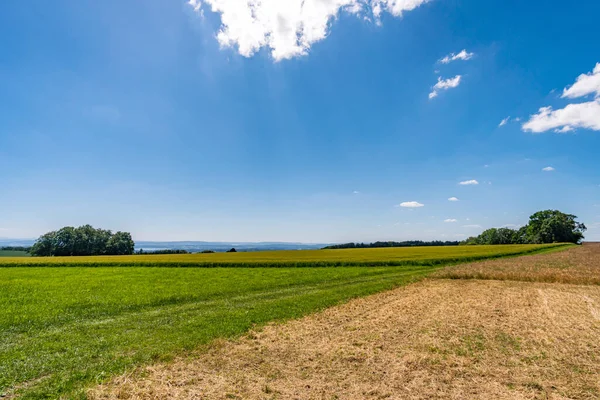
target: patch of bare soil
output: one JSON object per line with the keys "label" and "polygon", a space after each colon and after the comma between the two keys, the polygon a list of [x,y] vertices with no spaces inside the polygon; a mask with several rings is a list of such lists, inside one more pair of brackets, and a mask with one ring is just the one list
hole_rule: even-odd
{"label": "patch of bare soil", "polygon": [[492,260],[459,265],[449,267],[436,273],[433,277],[457,279],[483,279],[508,280],[578,284],[589,284],[600,285],[600,243],[589,243],[562,251],[536,255]]}
{"label": "patch of bare soil", "polygon": [[217,343],[208,350],[167,364],[152,366],[112,381],[89,392],[90,397],[96,399],[432,399],[600,399],[600,286],[582,286],[486,280],[431,280],[350,302],[311,316],[283,324],[271,325],[238,341]]}

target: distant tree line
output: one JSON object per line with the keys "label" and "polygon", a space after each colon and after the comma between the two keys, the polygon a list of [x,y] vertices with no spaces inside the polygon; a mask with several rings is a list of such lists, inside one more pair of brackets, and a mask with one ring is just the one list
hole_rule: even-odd
{"label": "distant tree line", "polygon": [[2,246],[4,247],[0,247],[0,251],[20,251],[29,253],[31,249],[31,247],[21,246]]}
{"label": "distant tree line", "polygon": [[192,254],[186,250],[180,249],[163,249],[157,250],[145,251],[142,249],[138,250],[140,251],[135,252],[135,254],[142,255],[148,255],[169,254]]}
{"label": "distant tree line", "polygon": [[502,228],[493,228],[486,230],[477,237],[470,237],[460,244],[465,245],[485,245],[508,244],[533,244],[556,243],[580,243],[584,237],[583,233],[587,230],[586,226],[582,223],[578,222],[575,215],[567,214],[561,212],[557,210],[547,210],[537,212],[530,217],[528,224],[518,229]]}
{"label": "distant tree line", "polygon": [[81,256],[104,255],[129,255],[134,253],[134,248],[135,244],[129,232],[117,232],[113,233],[109,230],[96,229],[89,225],[85,225],[76,228],[72,227],[66,227],[62,228],[57,231],[48,232],[40,237],[31,248],[30,254],[34,256]]}
{"label": "distant tree line", "polygon": [[362,248],[373,248],[396,247],[405,247],[428,246],[456,246],[461,243],[457,241],[425,241],[415,240],[413,241],[405,241],[401,242],[389,241],[384,241],[386,242],[379,241],[372,243],[349,243],[333,245],[324,247],[323,249],[339,249]]}

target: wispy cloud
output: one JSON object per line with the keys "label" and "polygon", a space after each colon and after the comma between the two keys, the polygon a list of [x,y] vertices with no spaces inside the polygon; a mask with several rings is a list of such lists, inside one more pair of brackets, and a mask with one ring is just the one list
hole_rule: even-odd
{"label": "wispy cloud", "polygon": [[467,181],[463,181],[459,182],[459,185],[477,185],[480,183],[476,180],[465,180]]}
{"label": "wispy cloud", "polygon": [[456,197],[450,197],[449,199],[448,197],[448,201],[455,202],[459,201],[460,200]]}
{"label": "wispy cloud", "polygon": [[555,168],[554,168],[550,166],[542,168],[542,171],[548,172],[555,171]]}
{"label": "wispy cloud", "polygon": [[475,224],[469,224],[468,225],[464,225],[461,227],[465,228],[472,229],[477,229],[482,228],[481,225]]}
{"label": "wispy cloud", "polygon": [[460,83],[461,79],[461,75],[457,75],[453,78],[443,79],[440,77],[438,77],[438,82],[433,86],[432,90],[429,94],[429,99],[432,99],[438,96],[438,93],[443,90],[448,90],[448,89],[457,87]]}
{"label": "wispy cloud", "polygon": [[398,205],[397,207],[410,208],[417,208],[424,207],[424,204],[420,203],[416,201],[406,201],[408,202],[403,202]]}
{"label": "wispy cloud", "polygon": [[250,57],[263,48],[269,49],[274,60],[278,61],[308,54],[312,45],[326,38],[334,20],[342,13],[358,16],[365,20],[373,20],[379,25],[382,12],[386,12],[397,18],[430,0],[255,0],[251,1],[241,0],[188,0],[188,4],[200,15],[203,11],[203,5],[207,6],[214,12],[220,14],[221,26],[216,36],[221,47],[234,47],[242,56]]}
{"label": "wispy cloud", "polygon": [[458,54],[452,53],[446,56],[439,60],[440,63],[447,64],[453,61],[460,60],[467,60],[471,59],[474,55],[474,53],[470,53],[466,51],[466,49],[461,50]]}
{"label": "wispy cloud", "polygon": [[498,126],[501,127],[505,125],[509,122],[510,118],[510,116],[509,116],[505,118],[501,120],[501,121]]}
{"label": "wispy cloud", "polygon": [[596,97],[594,100],[586,102],[569,104],[563,108],[555,110],[550,106],[540,108],[537,114],[531,115],[529,120],[522,125],[522,130],[537,133],[545,132],[551,130],[560,133],[570,132],[578,128],[582,128],[600,131],[600,63],[597,63],[592,72],[580,75],[572,86],[564,89],[561,97],[570,99],[582,97],[592,94]]}
{"label": "wispy cloud", "polygon": [[448,218],[450,219],[445,219],[444,222],[447,223],[454,223],[458,221],[459,220],[452,218]]}

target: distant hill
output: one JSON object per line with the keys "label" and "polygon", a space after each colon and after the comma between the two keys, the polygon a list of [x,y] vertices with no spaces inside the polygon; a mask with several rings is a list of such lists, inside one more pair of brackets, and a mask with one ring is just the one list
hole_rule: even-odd
{"label": "distant hill", "polygon": [[234,248],[238,251],[246,252],[251,251],[286,250],[303,250],[320,249],[328,244],[311,244],[295,242],[216,242],[194,241],[165,242],[143,241],[136,241],[135,250],[152,251],[170,249],[176,249],[185,250],[189,252],[200,252],[206,250],[212,250],[218,252],[224,252]]}
{"label": "distant hill", "polygon": [[[192,253],[207,250],[212,250],[218,252],[224,252],[235,247],[237,251],[256,251],[279,250],[300,250],[319,249],[328,245],[328,243],[319,243],[315,244],[295,242],[218,242],[196,241],[135,241],[135,251],[142,249],[145,251],[152,251],[170,249],[176,249],[185,250]],[[0,241],[0,247],[7,246],[20,246],[29,247],[35,243],[35,239],[6,239],[2,238]]]}

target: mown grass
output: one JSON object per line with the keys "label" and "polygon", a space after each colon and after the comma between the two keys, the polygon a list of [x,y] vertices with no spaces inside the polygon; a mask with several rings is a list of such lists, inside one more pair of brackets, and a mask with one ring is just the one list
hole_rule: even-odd
{"label": "mown grass", "polygon": [[21,258],[22,257],[30,257],[29,253],[28,253],[24,251],[2,250],[0,250],[0,257],[17,257]]}
{"label": "mown grass", "polygon": [[197,254],[109,256],[5,258],[0,259],[0,267],[39,266],[112,266],[199,267],[304,267],[379,266],[432,265],[471,261],[537,252],[541,250],[566,246],[563,244],[551,244],[547,245],[511,245],[477,246],[427,247],[357,249],[280,251]]}
{"label": "mown grass", "polygon": [[[352,298],[377,292],[415,281],[436,270],[432,265],[484,257],[488,258],[552,250],[546,246],[499,246],[493,247],[472,247],[307,251],[224,254],[188,256],[191,261],[182,262],[179,255],[122,257],[114,264],[130,268],[111,267],[112,257],[76,259],[28,259],[42,262],[39,267],[25,261],[17,267],[15,261],[0,265],[12,267],[0,269],[0,395],[28,398],[84,398],[86,387],[137,366],[167,359],[206,344],[217,338],[229,338],[239,336],[254,326],[273,321],[298,317]],[[162,263],[171,266],[210,266],[216,268],[147,268]],[[216,262],[200,261],[213,256],[230,268],[218,268]],[[127,264],[125,260],[139,260],[141,266]],[[389,264],[404,263],[399,266],[380,266],[387,258]],[[306,268],[282,268],[287,266],[302,266]],[[325,269],[319,265],[339,266]]]}
{"label": "mown grass", "polygon": [[194,349],[219,337],[233,337],[241,334],[253,326],[275,320],[297,317],[357,296],[362,296],[410,282],[430,272],[431,267],[321,268],[290,269],[280,268],[175,269],[171,268],[9,268],[0,270],[0,394],[16,394],[24,398],[84,398],[84,385],[103,380],[136,365],[162,360],[186,350]]}

